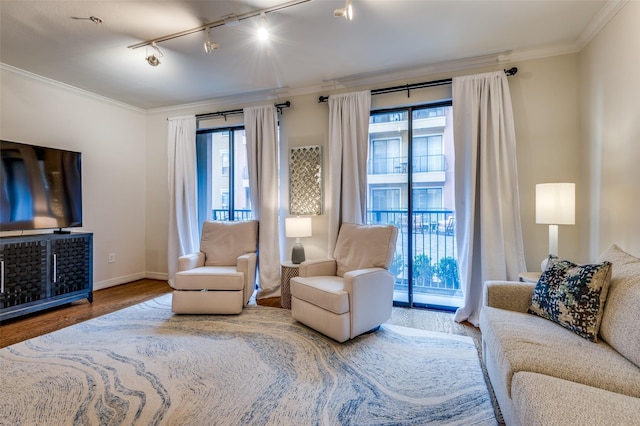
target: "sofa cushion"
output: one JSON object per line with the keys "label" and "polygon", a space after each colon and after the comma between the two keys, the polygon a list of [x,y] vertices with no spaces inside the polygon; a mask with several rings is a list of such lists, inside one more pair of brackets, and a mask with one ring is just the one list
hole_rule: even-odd
{"label": "sofa cushion", "polygon": [[549,262],[547,268],[542,274],[534,290],[531,306],[528,312],[553,321],[581,336],[592,341],[596,342],[611,276],[611,262],[605,262],[598,264],[581,265],[549,255]]}
{"label": "sofa cushion", "polygon": [[519,372],[514,375],[512,386],[513,404],[517,408],[516,413],[520,424],[530,426],[559,424],[566,425],[631,425],[639,423],[640,415],[640,399],[540,374],[525,372]]}
{"label": "sofa cushion", "polygon": [[640,367],[640,322],[640,259],[625,252],[614,244],[600,256],[599,261],[608,261],[612,263],[612,274],[609,292],[603,315],[600,331],[600,337],[628,359]]}
{"label": "sofa cushion", "polygon": [[603,340],[596,343],[587,340],[546,319],[525,313],[511,311],[483,306],[480,317],[480,327],[482,332],[483,346],[493,357],[499,367],[499,386],[504,386],[510,394],[512,377],[516,372],[523,371],[540,373],[640,398],[640,368],[619,354]]}
{"label": "sofa cushion", "polygon": [[355,270],[377,267],[387,269],[391,266],[392,259],[395,252],[395,245],[398,231],[396,227],[391,225],[359,225],[346,223],[341,225],[338,238],[334,252],[334,256],[337,262],[337,275],[343,277],[345,273]]}
{"label": "sofa cushion", "polygon": [[250,221],[204,221],[200,246],[200,251],[205,253],[205,266],[231,266],[236,265],[238,256],[257,251],[257,238],[258,222],[254,220]]}

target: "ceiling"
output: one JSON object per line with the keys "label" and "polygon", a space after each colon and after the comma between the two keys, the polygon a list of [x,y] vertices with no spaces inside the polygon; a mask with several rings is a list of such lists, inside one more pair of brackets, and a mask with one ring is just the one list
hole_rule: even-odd
{"label": "ceiling", "polygon": [[[204,52],[204,31],[157,44],[164,55],[159,66],[151,67],[144,58],[155,51],[147,46],[132,50],[127,46],[217,21],[231,13],[238,15],[282,4],[288,0],[184,1],[0,0],[0,61],[5,69],[16,68],[146,110],[213,100],[249,98],[275,98],[308,91],[327,91],[377,77],[404,76],[432,70],[474,65],[578,51],[609,18],[619,1],[593,0],[507,0],[353,0],[354,21],[333,17],[333,10],[344,6],[344,0],[313,0],[266,14],[266,19],[272,33],[268,44],[259,44],[253,32],[263,18],[257,17],[243,20],[237,26],[212,28],[212,39],[220,44],[220,48],[209,55]],[[91,16],[102,17],[102,25],[83,18]]]}

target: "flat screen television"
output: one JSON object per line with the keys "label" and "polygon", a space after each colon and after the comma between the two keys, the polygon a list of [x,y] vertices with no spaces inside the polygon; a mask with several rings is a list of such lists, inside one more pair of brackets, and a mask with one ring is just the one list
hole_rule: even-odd
{"label": "flat screen television", "polygon": [[81,153],[53,148],[0,140],[0,231],[51,229],[57,228],[61,233],[63,228],[78,227],[82,226]]}

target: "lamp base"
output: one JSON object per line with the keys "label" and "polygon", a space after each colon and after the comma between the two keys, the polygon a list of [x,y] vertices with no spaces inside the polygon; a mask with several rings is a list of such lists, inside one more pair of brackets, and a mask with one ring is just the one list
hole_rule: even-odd
{"label": "lamp base", "polygon": [[305,261],[305,254],[304,249],[301,243],[295,243],[292,250],[291,260],[293,264],[299,264]]}

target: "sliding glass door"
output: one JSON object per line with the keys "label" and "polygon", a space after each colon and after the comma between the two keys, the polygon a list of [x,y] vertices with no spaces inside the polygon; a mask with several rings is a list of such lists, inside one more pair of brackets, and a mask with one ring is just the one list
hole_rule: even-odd
{"label": "sliding glass door", "polygon": [[453,167],[453,138],[451,112],[453,107],[447,103],[372,112],[370,120],[369,133],[370,144],[368,170],[368,223],[392,223],[400,229],[396,250],[391,270],[395,277],[394,303],[403,306],[426,306],[452,309],[462,305],[462,296],[459,286],[455,241],[455,225]]}

